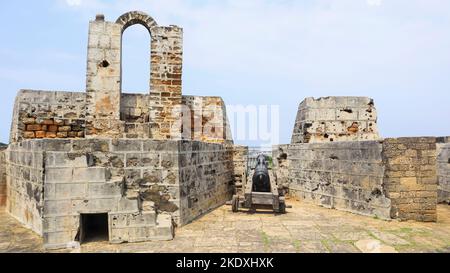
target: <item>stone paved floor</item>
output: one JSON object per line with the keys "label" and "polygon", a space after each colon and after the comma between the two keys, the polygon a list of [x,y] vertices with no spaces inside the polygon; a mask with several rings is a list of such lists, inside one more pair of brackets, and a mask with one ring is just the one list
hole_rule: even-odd
{"label": "stone paved floor", "polygon": [[[290,200],[289,204],[293,206],[286,215],[276,215],[266,212],[251,213],[243,211],[236,214],[231,213],[231,207],[225,206],[217,209],[187,226],[177,229],[175,240],[166,242],[153,242],[113,245],[103,242],[96,242],[82,245],[81,249],[67,250],[62,252],[137,252],[141,253],[166,252],[300,252],[413,252],[450,252],[450,206],[444,205],[438,205],[438,215],[439,219],[437,223],[429,223],[386,221],[323,208]],[[0,214],[0,252],[43,252],[42,239],[34,233],[24,228],[14,219],[2,210]]]}

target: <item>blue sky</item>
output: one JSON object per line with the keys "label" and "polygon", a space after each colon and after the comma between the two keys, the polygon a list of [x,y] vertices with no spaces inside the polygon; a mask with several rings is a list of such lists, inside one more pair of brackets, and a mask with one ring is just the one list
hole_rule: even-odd
{"label": "blue sky", "polygon": [[[150,14],[161,25],[178,25],[184,28],[184,63],[183,94],[221,96],[227,104],[280,105],[280,143],[289,143],[298,105],[305,97],[341,95],[369,96],[374,98],[378,109],[380,134],[385,137],[435,135],[450,135],[450,0],[297,0],[266,1],[262,0],[216,0],[192,1],[170,0],[111,1],[93,0],[52,0],[30,1],[2,1],[0,11],[1,26],[0,31],[0,87],[2,92],[0,141],[8,142],[13,102],[18,90],[24,88],[48,90],[83,91],[85,87],[85,75],[88,21],[94,19],[96,13],[104,13],[107,20],[113,21],[124,12],[131,10],[142,10]],[[124,33],[124,89],[131,91],[147,91],[148,71],[148,35],[143,27],[133,26]]]}

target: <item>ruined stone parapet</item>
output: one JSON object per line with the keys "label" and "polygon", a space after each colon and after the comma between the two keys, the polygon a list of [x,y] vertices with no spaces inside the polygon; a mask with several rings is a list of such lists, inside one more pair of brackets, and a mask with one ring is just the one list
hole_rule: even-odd
{"label": "ruined stone parapet", "polygon": [[438,203],[445,203],[450,204],[450,137],[443,137],[438,139],[437,150],[438,157],[437,160],[438,184]]}
{"label": "ruined stone parapet", "polygon": [[317,99],[311,98],[307,98],[300,104],[292,137],[292,144],[297,143],[349,141],[355,141],[378,140],[380,139],[377,126],[377,114],[373,100],[366,97],[326,97]]}
{"label": "ruined stone parapet", "polygon": [[183,96],[182,105],[186,109],[182,109],[183,113],[182,122],[183,128],[182,135],[182,139],[189,139],[211,143],[225,143],[232,144],[233,142],[230,125],[227,116],[225,102],[219,97]]}
{"label": "ruined stone parapet", "polygon": [[383,187],[384,169],[381,156],[382,144],[376,141],[363,141],[357,142],[310,143],[302,144],[294,144],[282,147],[281,158],[282,165],[278,168],[284,175],[278,175],[278,179],[285,177],[285,183],[289,186],[289,195],[329,208],[333,208],[369,216],[375,216],[385,219],[390,219],[391,201],[387,198]]}
{"label": "ruined stone parapet", "polygon": [[[86,121],[87,93],[81,92],[46,91],[28,90],[21,90],[16,97],[11,132],[11,143],[18,142],[25,139],[60,138],[85,138],[87,130]],[[181,127],[184,131],[181,137],[182,139],[203,141],[210,143],[233,143],[226,111],[225,104],[220,97],[183,96],[183,100],[178,109],[186,115],[178,117],[175,127]],[[153,139],[150,134],[151,96],[144,94],[131,94],[123,93],[121,97],[121,101],[119,113],[120,117],[116,134],[119,138],[140,139]]]}
{"label": "ruined stone parapet", "polygon": [[279,182],[288,186],[290,195],[300,199],[310,201],[325,207],[332,208],[385,219],[393,219],[427,221],[436,221],[437,185],[436,162],[436,138],[400,138],[398,139],[387,139],[383,141],[366,141],[319,143],[309,143],[285,145],[278,146],[274,154],[277,176]]}
{"label": "ruined stone parapet", "polygon": [[[104,15],[98,14],[95,20],[89,23],[89,31],[87,57],[86,88],[85,93],[23,90],[17,95],[11,131],[10,143],[18,142],[24,139],[47,138],[128,138],[132,139],[177,140],[185,139],[202,141],[212,143],[231,143],[232,139],[223,99],[216,97],[204,97],[182,96],[183,30],[177,26],[159,26],[153,18],[143,12],[133,11],[122,15],[114,22],[106,21]],[[148,46],[151,53],[148,94],[122,94],[122,37],[125,30],[134,24],[142,24],[149,32],[152,41]]]}
{"label": "ruined stone parapet", "polygon": [[10,143],[18,142],[24,139],[43,138],[84,138],[85,134],[86,93],[78,92],[45,91],[31,90],[22,90],[17,93],[14,109],[10,139]]}

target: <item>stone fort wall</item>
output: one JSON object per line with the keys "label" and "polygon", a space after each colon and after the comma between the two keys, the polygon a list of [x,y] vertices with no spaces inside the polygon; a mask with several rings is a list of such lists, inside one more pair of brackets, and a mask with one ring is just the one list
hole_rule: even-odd
{"label": "stone fort wall", "polygon": [[366,97],[326,97],[317,99],[311,98],[305,99],[299,106],[298,112],[292,137],[292,144],[298,143],[321,142],[346,141],[371,140],[376,140],[380,139],[377,126],[377,112],[373,100]]}
{"label": "stone fort wall", "polygon": [[84,213],[107,213],[109,218],[110,241],[114,243],[172,239],[173,233],[172,222],[179,226],[186,224],[212,209],[224,204],[231,198],[233,187],[233,149],[224,145],[190,141],[165,141],[122,139],[34,139],[11,145],[7,155],[9,164],[8,183],[9,194],[8,209],[12,215],[39,234],[43,235],[46,247],[51,248],[65,247],[69,243],[75,240],[80,231],[80,215]]}
{"label": "stone fort wall", "polygon": [[333,208],[385,219],[395,219],[425,221],[436,221],[437,186],[436,165],[436,147],[435,138],[401,138],[399,139],[387,139],[383,141],[373,141],[295,144],[280,146],[275,149],[275,161],[277,177],[281,178],[280,183],[289,188],[290,195],[329,208]]}
{"label": "stone fort wall", "polygon": [[[172,239],[175,226],[185,225],[212,209],[224,204],[238,191],[247,180],[248,147],[234,147],[223,100],[218,97],[182,96],[183,30],[178,26],[159,27],[153,18],[141,12],[129,12],[110,23],[100,14],[89,25],[86,92],[62,92],[21,90],[15,101],[9,148],[4,152],[4,163],[0,152],[0,206],[6,182],[7,208],[11,214],[43,237],[47,248],[62,248],[79,237],[82,215],[96,213],[108,214],[109,241],[114,243]],[[274,150],[273,178],[293,196],[324,206],[387,219],[395,218],[404,220],[435,221],[439,179],[439,199],[444,201],[449,191],[448,138],[444,141],[433,138],[403,138],[382,140],[378,134],[376,109],[373,100],[363,97],[329,97],[317,99],[308,98],[300,104],[291,144],[277,146]],[[140,24],[147,28],[151,37],[151,70],[148,94],[122,94],[121,74],[122,34],[130,25]],[[6,180],[2,179],[1,165],[5,166]]]}
{"label": "stone fort wall", "polygon": [[[89,31],[86,82],[86,92],[73,92],[21,90],[16,97],[10,139],[11,144],[6,152],[7,210],[26,225],[43,236],[46,247],[53,248],[64,247],[80,235],[82,214],[108,213],[109,240],[116,243],[172,239],[174,227],[186,224],[210,210],[223,204],[232,197],[234,183],[233,142],[223,100],[217,97],[182,96],[182,29],[176,26],[158,26],[154,19],[141,12],[129,12],[110,23],[100,14],[89,25]],[[147,28],[151,37],[150,82],[147,94],[122,94],[121,79],[121,58],[122,34],[130,25],[140,24]]]}
{"label": "stone fort wall", "polygon": [[43,147],[36,143],[26,142],[24,143],[14,143],[10,144],[7,151],[5,151],[6,165],[6,169],[7,193],[8,197],[6,205],[7,211],[26,226],[42,236],[43,232],[43,220],[44,192],[44,154]]}
{"label": "stone fort wall", "polygon": [[281,182],[284,186],[289,188],[289,194],[302,200],[307,200],[328,208],[334,208],[370,216],[376,215],[381,218],[390,219],[391,200],[387,197],[384,187],[384,168],[382,160],[382,144],[376,141],[365,141],[363,142],[346,142],[293,144],[278,147],[274,162],[277,170],[277,177],[284,178]]}
{"label": "stone fort wall", "polygon": [[438,138],[437,151],[438,157],[437,159],[439,187],[438,188],[438,201],[441,203],[445,203],[450,204],[450,137],[442,137]]}
{"label": "stone fort wall", "polygon": [[303,200],[308,200],[323,206],[381,218],[424,221],[437,221],[436,209],[438,188],[438,172],[440,195],[446,195],[447,175],[446,152],[448,147],[447,143],[436,145],[435,137],[413,138],[381,139],[378,134],[376,110],[372,99],[361,97],[329,97],[317,99],[308,98],[300,104],[295,127],[292,138],[292,144],[275,146],[273,154],[276,176],[280,184],[289,189],[290,195]]}
{"label": "stone fort wall", "polygon": [[[12,143],[26,139],[59,138],[86,138],[87,123],[86,118],[87,94],[83,92],[67,92],[51,91],[21,90],[16,97],[12,125],[10,142]],[[232,143],[231,131],[227,116],[224,101],[219,97],[183,96],[182,104],[175,110],[184,113],[172,126],[183,129],[178,138],[183,139],[201,141],[212,143]],[[135,139],[139,138],[156,139],[151,136],[150,119],[150,106],[151,96],[143,94],[129,94],[123,93],[121,97],[121,106],[120,111],[121,121],[118,122],[117,137]]]}

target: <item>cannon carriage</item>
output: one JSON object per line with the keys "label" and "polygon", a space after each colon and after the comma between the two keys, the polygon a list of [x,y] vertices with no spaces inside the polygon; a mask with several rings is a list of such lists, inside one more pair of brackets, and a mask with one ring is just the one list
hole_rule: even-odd
{"label": "cannon carriage", "polygon": [[254,168],[252,177],[245,184],[241,193],[235,194],[232,199],[232,211],[237,212],[241,208],[256,210],[257,209],[271,209],[277,213],[285,213],[286,209],[285,198],[279,189],[275,179],[271,177],[267,157],[263,154],[259,154],[256,160],[256,164]]}

